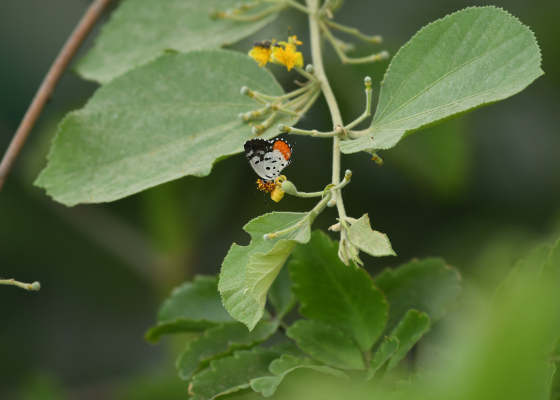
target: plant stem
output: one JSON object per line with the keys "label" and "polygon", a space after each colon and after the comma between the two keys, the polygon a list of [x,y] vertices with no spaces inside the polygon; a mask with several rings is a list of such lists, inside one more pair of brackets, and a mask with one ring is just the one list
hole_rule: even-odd
{"label": "plant stem", "polygon": [[333,36],[328,27],[325,23],[319,20],[319,24],[325,35],[332,45],[339,56],[343,64],[357,64],[374,62],[384,60],[389,58],[389,52],[385,51],[365,57],[357,58],[350,58],[345,54],[337,43],[337,39]]}
{"label": "plant stem", "polygon": [[30,291],[38,291],[40,290],[40,286],[39,282],[35,282],[31,284],[28,284],[16,281],[13,279],[5,279],[7,280],[0,279],[0,285],[10,285],[22,288],[23,289]]}
{"label": "plant stem", "polygon": [[[320,84],[329,108],[334,126],[343,126],[343,124],[339,108],[325,73],[323,64],[321,47],[320,28],[319,24],[320,18],[318,12],[319,0],[306,0],[309,9],[313,11],[313,14],[309,16],[310,31],[312,60],[315,71],[314,75]],[[340,144],[341,138],[340,135],[333,137],[333,166],[332,183],[337,186],[340,182],[340,167],[341,159]],[[334,201],[335,199],[340,219],[346,218],[346,213],[340,192],[340,188],[332,191]],[[346,239],[346,232],[344,228],[341,231],[341,237]]]}
{"label": "plant stem", "polygon": [[324,22],[327,25],[331,27],[347,33],[355,36],[359,38],[364,41],[371,43],[378,44],[382,42],[382,38],[378,35],[374,36],[369,36],[362,33],[357,29],[355,28],[348,27],[330,20],[325,19]]}
{"label": "plant stem", "polygon": [[371,115],[372,93],[371,87],[370,89],[366,89],[366,109],[363,114],[354,121],[346,126],[345,129],[349,130],[350,129],[357,125]]}
{"label": "plant stem", "polygon": [[110,2],[112,0],[95,0],[89,7],[84,15],[58,55],[43,81],[12,140],[0,164],[0,192],[15,161],[22,149],[30,133],[41,113],[44,107],[51,97],[57,83],[83,41]]}

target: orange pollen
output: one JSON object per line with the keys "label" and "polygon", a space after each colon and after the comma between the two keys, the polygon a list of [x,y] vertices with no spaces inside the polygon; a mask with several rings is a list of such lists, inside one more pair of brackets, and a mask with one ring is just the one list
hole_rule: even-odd
{"label": "orange pollen", "polygon": [[263,180],[259,179],[258,181],[257,179],[258,189],[267,193],[274,191],[276,189],[276,185],[274,181],[272,181],[264,182]]}

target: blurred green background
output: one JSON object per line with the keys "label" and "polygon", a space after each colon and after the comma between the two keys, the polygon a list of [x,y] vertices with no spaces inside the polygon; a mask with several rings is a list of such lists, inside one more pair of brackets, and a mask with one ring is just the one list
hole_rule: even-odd
{"label": "blurred green background", "polygon": [[[216,274],[232,242],[247,245],[250,236],[241,229],[249,220],[270,211],[306,211],[312,208],[315,200],[286,197],[279,203],[264,204],[261,193],[254,195],[256,176],[241,154],[218,163],[208,178],[184,178],[114,203],[67,208],[57,204],[31,184],[45,164],[45,158],[57,124],[68,111],[80,108],[98,87],[67,72],[35,128],[0,196],[0,276],[27,282],[40,281],[44,287],[38,294],[11,287],[0,287],[0,399],[185,399],[186,387],[173,372],[174,359],[182,344],[180,339],[167,339],[155,347],[143,341],[143,333],[154,323],[158,307],[171,288],[199,273]],[[540,243],[551,243],[560,236],[560,54],[558,50],[560,3],[556,0],[503,0],[494,2],[451,0],[409,0],[369,1],[347,0],[335,20],[358,28],[367,34],[382,34],[385,44],[370,46],[341,35],[356,44],[355,57],[387,49],[392,55],[425,24],[471,5],[496,5],[510,12],[534,31],[543,54],[544,75],[519,95],[407,138],[392,150],[381,152],[386,163],[380,168],[365,154],[343,156],[342,168],[354,171],[353,181],[343,193],[348,214],[356,218],[368,212],[374,229],[387,233],[399,257],[378,259],[363,255],[367,270],[373,274],[416,257],[441,256],[462,272],[469,293],[486,300],[516,261]],[[0,154],[5,150],[49,66],[88,5],[86,0],[0,0]],[[342,66],[333,50],[326,45],[326,69],[347,123],[364,111],[363,76],[372,76],[375,98],[388,61],[372,65]],[[319,191],[330,181],[331,141],[292,136],[296,144],[292,164],[285,172],[301,191]],[[245,53],[253,40],[286,37],[288,28],[302,40],[305,60],[310,60],[306,19],[302,13],[288,11],[265,30],[231,47]],[[332,125],[326,104],[321,99],[298,125],[304,129],[330,130]],[[273,71],[284,88],[290,89],[297,76],[273,65]],[[315,227],[324,229],[336,222],[335,210],[329,209],[318,218]],[[84,45],[81,54],[91,46],[99,26]]]}

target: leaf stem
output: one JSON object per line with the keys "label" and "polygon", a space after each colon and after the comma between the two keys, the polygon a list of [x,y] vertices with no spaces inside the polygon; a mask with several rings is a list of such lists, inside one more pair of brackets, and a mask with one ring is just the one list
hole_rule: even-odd
{"label": "leaf stem", "polygon": [[14,163],[47,102],[48,102],[59,80],[78,49],[105,9],[112,0],[95,0],[89,7],[84,15],[64,45],[44,79],[15,134],[0,164],[0,192]]}
{"label": "leaf stem", "polygon": [[[337,185],[331,188],[323,198],[301,221],[294,225],[284,230],[275,232],[268,234],[264,235],[264,240],[270,240],[287,234],[302,226],[305,221],[310,220],[311,224],[315,218],[323,211],[327,204],[336,193],[350,182],[352,174],[351,170],[347,170],[343,181]],[[317,197],[322,196],[325,192],[317,192],[313,193],[308,193],[305,195],[314,195],[312,196],[298,196],[301,197]],[[319,196],[315,196],[316,193]]]}
{"label": "leaf stem", "polygon": [[0,285],[10,285],[22,288],[23,289],[30,291],[39,291],[41,286],[39,282],[35,282],[31,284],[28,284],[16,281],[13,279],[0,279]]}
{"label": "leaf stem", "polygon": [[337,29],[344,32],[355,36],[364,41],[375,44],[379,44],[382,43],[382,37],[378,35],[373,36],[369,36],[364,34],[355,28],[348,27],[344,25],[335,22],[331,20],[324,19],[323,22],[330,27]]}

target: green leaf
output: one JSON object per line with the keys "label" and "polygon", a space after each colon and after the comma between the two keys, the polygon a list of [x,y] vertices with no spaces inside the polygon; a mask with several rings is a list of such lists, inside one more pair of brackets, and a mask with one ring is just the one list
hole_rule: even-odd
{"label": "green leaf", "polygon": [[322,365],[318,361],[308,358],[303,358],[295,357],[291,355],[287,354],[283,354],[280,358],[275,360],[270,364],[269,369],[274,375],[278,376],[291,369],[304,365]]}
{"label": "green leaf", "polygon": [[435,258],[430,258],[420,261],[412,261],[399,267],[394,270],[386,269],[375,279],[375,284],[385,295],[390,306],[389,319],[387,326],[387,331],[391,331],[404,317],[407,312],[412,309],[427,313],[432,323],[443,316],[450,302],[455,299],[461,289],[460,283],[461,279],[458,271],[446,265],[443,260]]}
{"label": "green leaf", "polygon": [[[306,243],[310,237],[310,219],[300,227],[281,237],[264,241],[263,235],[291,227],[306,218],[307,213],[270,213],[257,218],[249,222],[243,229],[251,235],[252,239],[249,245],[244,247],[233,243],[223,263],[218,287],[225,307],[232,316],[252,329],[262,316],[267,287],[271,284],[279,270],[286,254],[279,256],[281,250],[287,253],[287,249],[297,243]],[[251,290],[248,285],[247,278],[250,278]],[[258,279],[262,279],[266,283],[260,284]]]}
{"label": "green leaf", "polygon": [[320,231],[314,231],[309,244],[296,248],[289,266],[294,285],[293,290],[301,304],[300,313],[310,318],[328,323],[338,328],[353,338],[362,351],[368,351],[381,335],[385,327],[388,306],[382,293],[374,285],[372,280],[365,270],[344,265],[338,257],[338,242],[331,241],[327,235]]}
{"label": "green leaf", "polygon": [[[191,52],[187,54],[167,54],[118,78],[98,90],[83,110],[70,113],[62,122],[50,152],[48,165],[36,181],[36,185],[43,187],[57,201],[69,206],[81,203],[93,203],[113,201],[186,175],[207,176],[217,161],[242,151],[244,142],[252,137],[251,126],[238,120],[238,114],[259,107],[251,99],[240,94],[240,88],[245,85],[272,95],[282,94],[282,90],[268,71],[260,67],[249,57],[232,51],[217,50]],[[277,133],[271,128],[260,137],[272,138]],[[292,124],[294,119],[282,123]]]}
{"label": "green leaf", "polygon": [[386,364],[397,351],[399,347],[399,340],[394,337],[385,337],[384,341],[381,344],[377,350],[373,358],[370,362],[370,367],[367,373],[366,379],[371,379],[375,374],[379,370],[386,365]]}
{"label": "green leaf", "polygon": [[235,352],[233,356],[211,361],[211,368],[195,375],[189,388],[189,394],[192,396],[190,400],[206,400],[213,399],[219,396],[235,392],[250,387],[250,380],[264,376],[271,375],[268,369],[271,362],[279,356],[276,352],[260,347],[256,347],[250,351],[244,350]]}
{"label": "green leaf", "polygon": [[290,273],[288,268],[282,268],[280,271],[273,284],[272,284],[268,293],[268,299],[274,307],[276,311],[276,318],[281,319],[290,312],[296,303],[296,298],[292,291],[292,281],[290,277]]}
{"label": "green leaf", "polygon": [[77,63],[76,70],[84,78],[104,83],[132,68],[155,58],[169,48],[181,52],[187,52],[193,50],[217,48],[225,44],[231,44],[255,32],[276,18],[277,12],[258,21],[244,22],[236,22],[228,20],[213,20],[208,16],[212,10],[224,11],[234,5],[230,0],[206,0],[202,2],[197,0],[129,0],[121,3],[118,9],[113,13],[109,22],[105,24],[100,35],[96,40],[95,46]]}
{"label": "green leaf", "polygon": [[521,91],[542,74],[540,50],[532,32],[515,18],[503,10],[492,7],[473,7],[454,13],[423,28],[394,56],[382,83],[379,102],[369,133],[356,140],[342,142],[340,148],[343,153],[352,153],[367,149],[387,149],[392,147],[404,136],[486,105],[505,99]]}
{"label": "green leaf", "polygon": [[287,336],[295,340],[300,348],[305,352],[320,361],[337,368],[348,369],[365,369],[364,361],[359,348],[354,343],[350,337],[340,330],[333,326],[323,322],[312,320],[298,320],[286,332]]}
{"label": "green leaf", "polygon": [[217,325],[224,322],[230,322],[232,319],[223,306],[220,297],[217,287],[218,281],[218,277],[202,276],[196,276],[193,282],[187,282],[173,290],[169,298],[165,301],[160,310],[158,316],[158,324],[146,333],[146,339],[151,342],[155,342],[164,334],[182,332],[198,332]]}
{"label": "green leaf", "polygon": [[297,369],[302,368],[306,368],[325,374],[331,375],[349,382],[349,376],[342,371],[328,367],[314,364],[312,360],[307,359],[307,360],[300,359],[289,356],[282,356],[281,359],[274,360],[271,364],[269,370],[278,376],[272,376],[262,377],[251,380],[251,388],[256,392],[261,392],[264,397],[268,397],[272,396],[285,376]]}
{"label": "green leaf", "polygon": [[360,219],[353,223],[348,231],[348,241],[362,251],[373,256],[377,257],[393,255],[396,255],[387,236],[377,231],[372,231],[368,214],[364,214]]}
{"label": "green leaf", "polygon": [[253,347],[267,339],[275,333],[278,327],[278,322],[274,321],[260,321],[256,326],[254,330],[250,332],[245,325],[237,322],[223,324],[207,330],[204,335],[188,343],[186,348],[180,356],[177,362],[177,367],[180,377],[184,380],[189,380],[193,374],[209,365],[210,361],[230,355],[233,351]]}
{"label": "green leaf", "polygon": [[405,357],[415,344],[419,341],[422,336],[428,329],[430,325],[430,317],[425,313],[421,313],[415,310],[409,310],[401,322],[396,327],[389,336],[392,337],[397,338],[399,344],[397,352],[391,359],[388,368],[390,369],[396,367],[401,360],[405,358]]}

